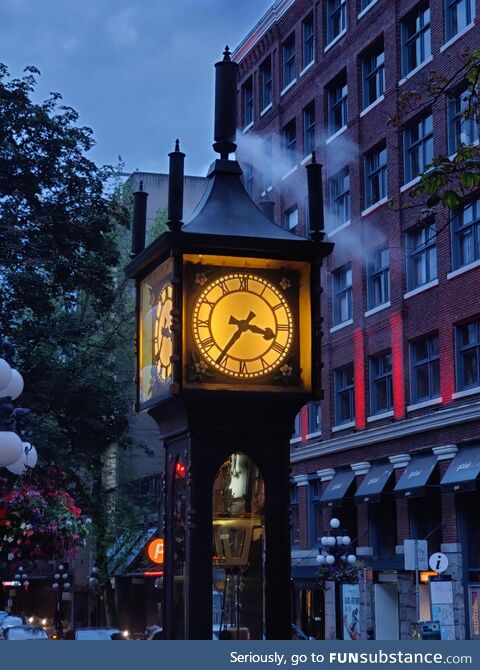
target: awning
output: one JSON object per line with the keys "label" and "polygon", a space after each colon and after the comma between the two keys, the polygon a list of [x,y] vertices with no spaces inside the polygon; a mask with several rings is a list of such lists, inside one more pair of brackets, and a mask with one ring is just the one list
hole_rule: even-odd
{"label": "awning", "polygon": [[141,530],[132,533],[119,536],[113,545],[108,548],[107,557],[109,571],[112,576],[120,576],[125,574],[130,566],[134,561],[145,549],[147,543],[158,531],[157,527]]}
{"label": "awning", "polygon": [[331,507],[336,502],[340,501],[344,498],[354,479],[356,474],[351,470],[338,472],[332,479],[324,493],[320,499],[320,503],[326,504]]}
{"label": "awning", "polygon": [[480,473],[480,445],[472,447],[467,447],[460,449],[450,465],[441,482],[442,486],[446,485],[450,490],[457,491],[463,491],[474,490],[476,486],[476,481]]}
{"label": "awning", "polygon": [[393,465],[389,463],[383,463],[385,464],[374,465],[365,476],[356,493],[355,497],[358,502],[374,502],[378,500],[393,472]]}
{"label": "awning", "polygon": [[423,491],[433,473],[435,467],[437,463],[437,459],[435,455],[426,455],[428,456],[414,457],[412,459],[401,476],[393,491],[400,494],[405,497],[413,497],[418,495],[422,495]]}

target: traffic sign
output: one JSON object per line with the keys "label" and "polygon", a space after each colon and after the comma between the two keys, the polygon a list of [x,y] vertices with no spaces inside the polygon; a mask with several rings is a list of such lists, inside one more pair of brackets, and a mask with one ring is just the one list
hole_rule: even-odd
{"label": "traffic sign", "polygon": [[437,573],[443,573],[447,568],[449,564],[448,558],[445,554],[440,552],[436,552],[429,557],[429,565],[432,570]]}
{"label": "traffic sign", "polygon": [[408,539],[404,541],[404,570],[419,570],[423,571],[428,569],[428,546],[426,540],[414,540]]}

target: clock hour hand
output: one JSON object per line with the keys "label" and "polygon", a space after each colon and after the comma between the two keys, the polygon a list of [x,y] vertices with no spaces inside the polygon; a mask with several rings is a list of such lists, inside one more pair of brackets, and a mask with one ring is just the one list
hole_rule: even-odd
{"label": "clock hour hand", "polygon": [[162,326],[161,332],[162,338],[164,337],[171,338],[171,333],[170,329],[166,327],[167,321],[167,320],[165,317],[163,328]]}

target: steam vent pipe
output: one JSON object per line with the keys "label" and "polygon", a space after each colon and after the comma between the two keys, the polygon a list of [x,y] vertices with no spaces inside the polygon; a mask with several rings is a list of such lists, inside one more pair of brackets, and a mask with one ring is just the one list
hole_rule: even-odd
{"label": "steam vent pipe", "polygon": [[167,224],[170,230],[175,231],[179,231],[182,226],[184,190],[184,164],[185,154],[180,151],[178,138],[175,143],[175,150],[169,154],[169,179],[168,202],[168,219]]}
{"label": "steam vent pipe", "polygon": [[236,138],[237,108],[237,92],[238,64],[232,61],[230,57],[231,55],[227,45],[224,52],[224,59],[215,64],[216,73],[215,82],[215,112],[214,135],[215,142],[213,145],[214,150],[219,153],[222,159],[228,159],[230,153],[235,152],[237,146],[235,142]]}
{"label": "steam vent pipe", "polygon": [[147,203],[148,194],[143,189],[143,181],[141,180],[139,184],[139,190],[133,193],[133,216],[132,239],[131,257],[135,257],[139,253],[145,248],[146,223]]}
{"label": "steam vent pipe", "polygon": [[306,166],[307,173],[308,193],[309,216],[310,224],[311,238],[316,241],[321,241],[324,236],[324,221],[323,194],[322,165],[316,162],[315,152],[312,152],[312,158],[311,163]]}

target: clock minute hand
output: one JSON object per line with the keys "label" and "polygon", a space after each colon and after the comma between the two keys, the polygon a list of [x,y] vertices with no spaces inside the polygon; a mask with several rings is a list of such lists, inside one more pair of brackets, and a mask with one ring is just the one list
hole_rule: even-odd
{"label": "clock minute hand", "polygon": [[221,362],[226,355],[229,350],[235,343],[240,337],[243,331],[239,328],[238,329],[232,336],[217,358],[216,361],[217,364],[221,363]]}
{"label": "clock minute hand", "polygon": [[276,336],[275,335],[272,329],[268,327],[266,328],[262,328],[257,326],[253,324],[248,324],[248,330],[255,333],[261,334],[265,340],[269,340],[274,338]]}
{"label": "clock minute hand", "polygon": [[222,361],[226,354],[233,345],[240,337],[242,333],[247,331],[249,327],[249,322],[256,316],[254,312],[250,311],[246,319],[237,319],[233,316],[230,317],[229,322],[230,325],[237,325],[237,330],[223,349],[215,361],[219,364]]}

